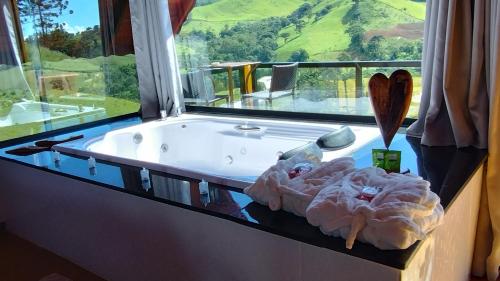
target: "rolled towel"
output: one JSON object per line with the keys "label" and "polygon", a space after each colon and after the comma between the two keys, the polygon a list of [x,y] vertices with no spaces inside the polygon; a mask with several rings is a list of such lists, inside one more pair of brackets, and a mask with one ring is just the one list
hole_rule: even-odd
{"label": "rolled towel", "polygon": [[[318,159],[312,159],[306,154],[300,153],[289,159],[278,161],[276,165],[272,166],[261,175],[254,184],[244,189],[244,192],[257,202],[261,204],[266,205],[272,210],[278,210],[282,209],[300,216],[305,217],[306,208],[320,190],[343,177],[354,169],[354,161],[351,157],[340,158],[330,162],[320,163]],[[295,165],[300,163],[307,163],[311,164],[316,168],[309,172],[290,179],[289,172]]]}
{"label": "rolled towel", "polygon": [[[308,206],[306,212],[306,218],[313,226],[319,226],[322,232],[328,235],[340,236],[346,239],[346,248],[352,248],[355,239],[372,244],[381,249],[406,249],[416,241],[425,238],[426,234],[432,230],[441,223],[444,213],[439,197],[429,189],[430,183],[415,175],[403,175],[394,173],[388,174],[382,169],[372,167],[364,169],[355,170],[338,181],[332,182],[321,190]],[[363,188],[368,186],[377,188],[381,191],[373,197],[371,201],[359,199]]]}

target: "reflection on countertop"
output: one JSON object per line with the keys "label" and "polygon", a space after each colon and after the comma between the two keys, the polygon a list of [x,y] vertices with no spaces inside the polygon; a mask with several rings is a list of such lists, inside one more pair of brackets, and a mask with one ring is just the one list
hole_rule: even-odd
{"label": "reflection on countertop", "polygon": [[[305,219],[283,211],[274,212],[254,201],[237,188],[209,183],[208,190],[200,190],[199,181],[155,171],[148,171],[150,188],[144,189],[141,175],[141,168],[101,161],[97,161],[94,172],[90,174],[87,160],[65,155],[55,155],[51,152],[45,152],[30,156],[12,156],[4,153],[8,150],[20,146],[32,144],[33,140],[0,149],[0,158],[91,183],[115,190],[225,219],[302,242],[336,251],[400,269],[405,268],[419,243],[416,243],[406,250],[380,250],[368,244],[356,243],[352,250],[347,250],[343,239],[323,235],[318,228],[309,225]],[[402,151],[402,170],[409,169],[412,173],[417,174],[430,181],[432,190],[440,196],[442,205],[446,209],[479,166],[485,161],[488,152],[473,148],[457,149],[453,147],[428,147],[420,145],[419,140],[400,133],[396,135],[390,148]],[[85,135],[86,139],[99,136],[111,130],[141,123],[138,116],[94,127],[63,134],[51,139],[59,139],[67,137],[76,133]],[[384,147],[382,139],[378,138],[355,152],[353,156],[358,168],[371,166],[371,149]],[[53,161],[56,156],[60,161]]]}

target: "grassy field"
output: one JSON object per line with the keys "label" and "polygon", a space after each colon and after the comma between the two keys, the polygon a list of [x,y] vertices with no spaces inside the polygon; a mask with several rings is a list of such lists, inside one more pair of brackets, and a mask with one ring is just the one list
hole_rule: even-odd
{"label": "grassy field", "polygon": [[[106,93],[105,71],[106,66],[120,66],[131,65],[135,69],[135,56],[131,55],[123,56],[99,57],[90,59],[80,58],[71,58],[60,53],[41,48],[43,76],[57,76],[63,74],[73,74],[73,78],[69,79],[68,85],[62,83],[63,89],[58,89],[58,83],[52,84],[51,79],[45,86],[46,101],[53,104],[94,107],[105,109],[107,118],[139,111],[138,96],[133,100],[126,96],[121,97],[119,93],[114,93],[113,97]],[[19,102],[23,99],[39,101],[40,89],[35,77],[32,63],[25,63],[22,68],[0,66],[0,125],[5,121],[12,108],[13,103]],[[45,127],[42,121],[28,124],[17,124],[9,126],[0,126],[0,141],[41,132]]]}
{"label": "grassy field", "polygon": [[[297,32],[294,27],[289,27],[282,32],[287,32],[291,34],[290,39],[285,43],[283,39],[277,52],[277,61],[286,61],[295,50],[304,49],[309,53],[311,60],[315,60],[322,61],[322,60],[331,61],[336,59],[338,54],[348,47],[350,40],[349,36],[345,32],[346,26],[342,24],[342,18],[352,5],[341,0],[340,5],[336,7],[328,14],[316,22],[313,19],[309,19],[301,33]],[[320,9],[324,5],[320,5],[314,9]]]}
{"label": "grassy field", "polygon": [[[294,26],[290,26],[282,30],[281,33],[289,33],[290,37],[287,41],[280,39],[275,61],[287,60],[292,52],[299,49],[304,49],[310,54],[310,60],[319,61],[336,60],[338,55],[348,47],[350,38],[346,31],[347,26],[342,23],[342,19],[353,4],[352,0],[332,0],[319,2],[313,9],[312,15],[329,5],[334,5],[331,11],[316,21],[314,16],[304,18],[305,26],[300,33],[296,31]],[[316,0],[219,0],[210,4],[194,8],[189,20],[182,30],[183,34],[195,30],[210,30],[217,33],[226,26],[230,27],[239,22],[255,21],[271,17],[288,16],[296,9],[306,2],[312,4],[316,3]],[[425,2],[418,2],[411,0],[374,0],[368,2],[366,13],[370,15],[367,22],[363,25],[369,35],[377,35],[378,30],[387,31],[399,24],[422,23],[425,17]],[[396,29],[392,35],[396,38],[405,36],[404,32]],[[387,32],[380,35],[387,36]]]}
{"label": "grassy field", "polygon": [[425,18],[426,7],[425,2],[420,2],[404,0],[376,0],[379,2],[385,4],[390,7],[398,10],[401,12],[409,15],[417,20],[423,21]]}
{"label": "grassy field", "polygon": [[306,2],[312,3],[314,0],[229,0],[219,0],[211,4],[197,7],[193,10],[190,16],[189,21],[183,28],[183,32],[189,32],[195,29],[200,30],[211,30],[215,32],[221,31],[225,25],[232,26],[239,22],[250,21],[256,21],[271,17],[288,16],[301,5]]}
{"label": "grassy field", "polygon": [[[91,106],[95,105],[96,107],[105,108],[107,117],[113,117],[129,113],[136,112],[139,110],[139,105],[137,102],[111,97],[106,97],[105,99],[99,102],[77,101],[70,102],[62,100],[54,100],[53,103],[60,104],[76,105]],[[43,132],[45,127],[43,122],[36,122],[32,123],[11,125],[13,126],[0,127],[0,141]]]}

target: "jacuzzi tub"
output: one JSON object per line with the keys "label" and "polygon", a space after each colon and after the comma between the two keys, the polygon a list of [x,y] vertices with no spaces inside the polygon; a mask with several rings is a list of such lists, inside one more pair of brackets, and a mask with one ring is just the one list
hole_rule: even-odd
{"label": "jacuzzi tub", "polygon": [[[292,121],[280,121],[259,119],[220,117],[186,114],[179,117],[171,117],[109,132],[103,136],[86,141],[77,146],[71,143],[55,146],[55,150],[63,153],[95,158],[113,162],[146,168],[169,173],[236,187],[244,187],[255,180],[260,174],[276,162],[281,153],[315,141],[320,137],[341,127],[341,124],[323,124]],[[350,126],[356,136],[356,141],[351,145],[338,151],[323,151],[323,160],[326,161],[334,158],[348,155],[379,136],[377,127],[363,126]]]}

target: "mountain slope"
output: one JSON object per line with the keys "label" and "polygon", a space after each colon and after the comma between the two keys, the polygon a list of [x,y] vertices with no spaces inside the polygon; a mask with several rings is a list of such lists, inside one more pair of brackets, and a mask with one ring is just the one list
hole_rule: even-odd
{"label": "mountain slope", "polygon": [[255,21],[271,17],[275,17],[288,16],[301,5],[307,2],[312,2],[315,0],[219,0],[210,4],[197,7],[192,11],[187,24],[183,28],[183,32],[188,32],[192,30],[210,30],[217,32],[223,29],[225,25],[232,26],[238,22],[251,21]]}
{"label": "mountain slope", "polygon": [[[303,18],[304,24],[299,33],[295,25],[291,24],[280,31],[281,38],[277,42],[279,46],[276,52],[276,60],[287,60],[294,51],[304,48],[308,53],[311,60],[335,60],[337,56],[348,48],[351,39],[346,31],[349,26],[344,19],[353,5],[354,0],[216,0],[205,5],[196,7],[191,14],[189,20],[184,27],[182,33],[188,33],[195,30],[211,31],[218,34],[226,25],[230,27],[239,22],[249,22],[256,21],[271,17],[287,17],[303,4],[308,3],[314,6],[311,13]],[[361,2],[361,11],[365,20],[362,24],[365,31],[365,41],[376,35],[381,35],[385,37],[392,37],[396,40],[414,40],[422,37],[423,23],[425,16],[425,3],[408,0],[370,0]],[[323,10],[322,16],[316,16]]]}

